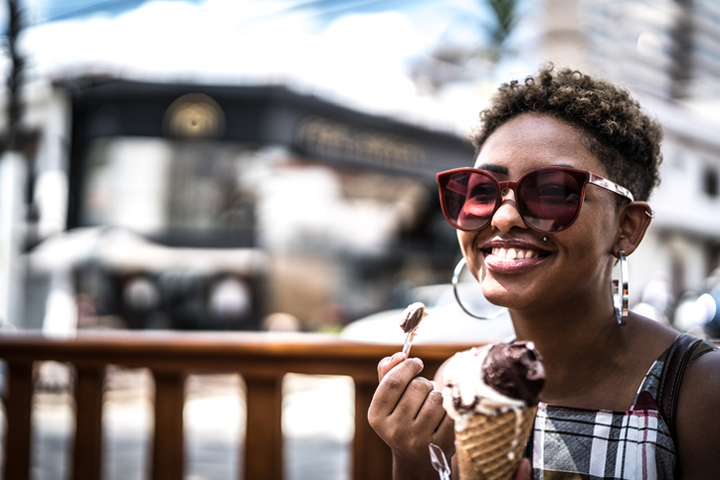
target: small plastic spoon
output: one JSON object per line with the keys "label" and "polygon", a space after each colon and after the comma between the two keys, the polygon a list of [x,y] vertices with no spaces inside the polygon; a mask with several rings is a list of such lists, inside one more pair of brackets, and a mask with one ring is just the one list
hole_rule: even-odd
{"label": "small plastic spoon", "polygon": [[433,443],[429,443],[429,449],[430,455],[433,468],[438,472],[441,480],[451,480],[451,469],[449,465],[446,457],[444,453],[440,447]]}
{"label": "small plastic spoon", "polygon": [[402,351],[408,358],[409,356],[410,349],[418,327],[423,318],[427,315],[424,304],[421,302],[415,302],[406,308],[403,313],[403,318],[400,326],[406,334],[406,336]]}

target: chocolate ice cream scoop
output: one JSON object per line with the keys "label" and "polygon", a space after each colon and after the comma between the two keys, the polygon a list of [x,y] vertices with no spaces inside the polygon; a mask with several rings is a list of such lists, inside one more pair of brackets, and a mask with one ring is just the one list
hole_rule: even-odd
{"label": "chocolate ice cream scoop", "polygon": [[417,329],[422,320],[427,314],[425,306],[422,302],[416,302],[409,305],[403,312],[403,318],[400,324],[400,326],[406,334],[406,338],[404,344],[402,352],[407,355],[409,355],[410,348]]}
{"label": "chocolate ice cream scoop", "polygon": [[539,395],[544,385],[545,377],[541,359],[532,342],[520,342],[507,344],[503,343],[494,345],[490,349],[483,364],[484,376],[483,381],[495,390],[509,397],[522,400],[528,405],[538,404]]}
{"label": "chocolate ice cream scoop", "polygon": [[421,302],[416,302],[409,305],[403,312],[403,318],[400,325],[404,333],[409,333],[415,330],[418,326],[423,318],[426,314],[425,309],[425,305]]}

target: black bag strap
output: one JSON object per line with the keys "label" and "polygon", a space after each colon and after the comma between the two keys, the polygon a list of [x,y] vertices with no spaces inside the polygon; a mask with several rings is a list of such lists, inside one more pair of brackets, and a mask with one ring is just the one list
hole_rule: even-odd
{"label": "black bag strap", "polygon": [[[659,381],[657,402],[661,415],[667,424],[674,439],[675,436],[675,421],[680,384],[689,361],[714,348],[713,346],[697,338],[687,334],[681,334],[675,340],[669,349]],[[699,343],[705,343],[705,348],[693,355],[693,351]]]}

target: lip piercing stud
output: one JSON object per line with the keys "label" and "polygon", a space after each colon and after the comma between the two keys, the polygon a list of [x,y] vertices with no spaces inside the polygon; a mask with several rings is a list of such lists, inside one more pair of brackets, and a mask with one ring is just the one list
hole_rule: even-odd
{"label": "lip piercing stud", "polygon": [[545,235],[542,239],[543,242],[547,242],[548,241],[548,237],[546,236]]}

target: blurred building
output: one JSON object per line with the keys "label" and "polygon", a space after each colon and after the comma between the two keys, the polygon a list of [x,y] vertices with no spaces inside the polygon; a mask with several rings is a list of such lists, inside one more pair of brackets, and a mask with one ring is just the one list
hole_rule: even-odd
{"label": "blurred building", "polygon": [[618,82],[633,92],[649,113],[660,121],[665,131],[661,172],[662,185],[651,195],[650,204],[657,214],[642,245],[630,260],[634,302],[638,302],[645,286],[660,280],[668,282],[676,299],[687,291],[705,292],[707,278],[720,264],[720,135],[720,117],[717,113],[720,106],[720,4],[713,0],[669,0],[648,2],[639,0],[612,0],[600,2],[589,0],[547,0],[545,14],[541,16],[542,32],[540,55],[546,60],[587,70]]}
{"label": "blurred building", "polygon": [[61,331],[86,326],[141,328],[244,329],[260,328],[264,317],[278,312],[296,317],[301,327],[313,329],[335,326],[382,307],[395,283],[446,281],[435,277],[440,271],[449,276],[458,252],[453,230],[442,220],[434,179],[437,171],[469,164],[474,150],[465,138],[394,119],[366,114],[280,86],[230,86],[150,83],[95,77],[58,80],[50,89],[38,93],[34,110],[55,115],[28,115],[43,137],[27,182],[38,194],[32,196],[40,213],[36,245],[30,245],[20,274],[23,303],[14,310],[21,326]]}
{"label": "blurred building", "polygon": [[582,28],[586,31],[589,55],[593,64],[612,78],[622,82],[635,90],[641,91],[662,99],[695,102],[720,98],[720,5],[714,0],[666,0],[654,2],[618,0],[595,2],[583,0],[579,5],[579,12],[582,18]]}

